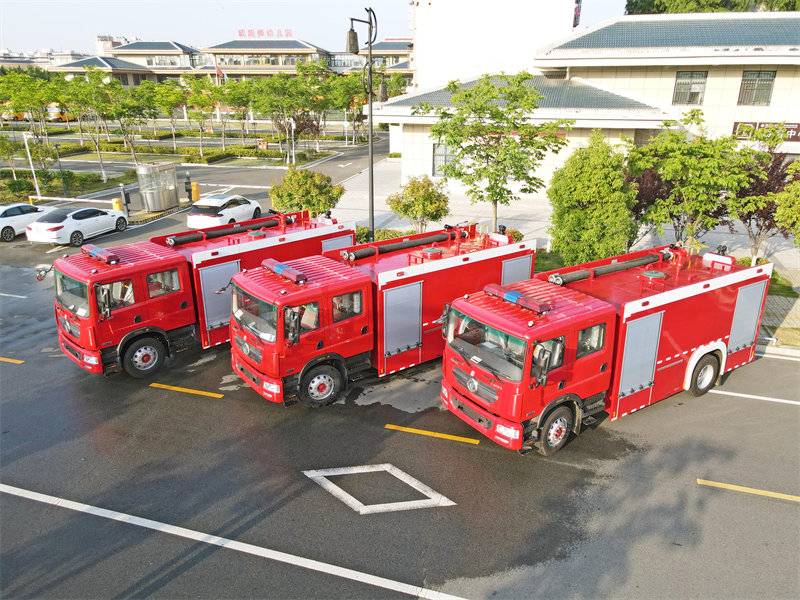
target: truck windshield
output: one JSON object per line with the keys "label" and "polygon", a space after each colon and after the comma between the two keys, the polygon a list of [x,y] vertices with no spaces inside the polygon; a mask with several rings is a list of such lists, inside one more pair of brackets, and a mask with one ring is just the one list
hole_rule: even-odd
{"label": "truck windshield", "polygon": [[60,305],[74,314],[80,317],[88,317],[89,313],[88,286],[55,270],[55,277],[56,299]]}
{"label": "truck windshield", "polygon": [[275,306],[255,297],[235,285],[232,296],[232,311],[234,320],[242,327],[248,330],[266,342],[276,342],[276,334],[277,311]]}
{"label": "truck windshield", "polygon": [[522,381],[527,345],[525,341],[482,323],[452,308],[450,312],[447,327],[447,341],[449,346],[467,360],[488,370],[497,375],[513,382]]}

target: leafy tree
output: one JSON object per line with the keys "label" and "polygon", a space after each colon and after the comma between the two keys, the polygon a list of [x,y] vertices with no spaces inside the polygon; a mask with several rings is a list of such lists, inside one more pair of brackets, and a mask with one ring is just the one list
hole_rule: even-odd
{"label": "leafy tree", "polygon": [[386,202],[392,212],[401,217],[411,220],[417,233],[425,232],[429,222],[438,222],[449,215],[449,199],[447,195],[446,182],[440,179],[433,182],[426,174],[418,177],[410,177],[406,183],[399,192],[388,197]]}
{"label": "leafy tree", "polygon": [[632,212],[636,196],[636,186],[627,181],[625,175],[625,154],[607,141],[600,130],[594,130],[590,136],[588,146],[577,149],[553,175],[547,194],[553,207],[551,222],[548,231],[552,236],[552,249],[561,254],[567,265],[591,261],[627,252],[634,241],[639,227]]}
{"label": "leafy tree", "polygon": [[100,165],[103,182],[107,179],[99,146],[100,136],[103,132],[105,115],[111,110],[111,104],[108,86],[106,80],[108,76],[103,72],[94,67],[87,67],[85,77],[76,76],[71,81],[70,95],[81,108],[87,122],[87,135],[94,145]]}
{"label": "leafy tree", "polygon": [[153,100],[155,107],[168,117],[170,122],[173,144],[173,150],[177,150],[177,146],[175,134],[176,130],[176,120],[175,111],[186,102],[186,90],[182,88],[179,82],[175,80],[169,80],[156,86]]}
{"label": "leafy tree", "polygon": [[329,70],[324,60],[320,60],[296,65],[296,72],[301,88],[301,97],[305,100],[303,108],[310,118],[308,132],[315,136],[316,152],[320,151],[320,137],[322,126],[333,103],[330,78],[332,74]]}
{"label": "leafy tree", "polygon": [[[691,247],[709,230],[724,222],[725,212],[723,194],[730,197],[749,184],[752,176],[763,177],[763,171],[752,166],[763,153],[747,148],[739,148],[739,142],[734,135],[710,138],[703,125],[702,111],[694,109],[687,112],[680,122],[685,127],[676,127],[676,122],[665,122],[663,131],[647,145],[633,150],[629,153],[629,163],[635,176],[650,168],[664,181],[672,184],[672,189],[667,199],[657,199],[647,212],[646,218],[663,234],[663,224],[672,222],[678,239],[685,239]],[[697,128],[696,135],[689,132],[691,127]]]}
{"label": "leafy tree", "polygon": [[0,136],[0,158],[8,162],[12,172],[13,179],[16,180],[17,178],[16,174],[15,155],[22,150],[24,144],[12,140],[5,136]]}
{"label": "leafy tree", "polygon": [[142,116],[145,121],[144,125],[146,126],[146,120],[153,120],[153,134],[157,134],[157,126],[156,119],[158,115],[158,108],[156,105],[156,97],[158,84],[146,80],[141,82],[139,86],[133,90],[135,99],[139,104]]}
{"label": "leafy tree", "polygon": [[139,165],[135,150],[135,143],[136,127],[146,122],[145,105],[141,100],[138,89],[126,88],[117,80],[112,80],[105,85],[110,99],[109,115],[119,123],[119,132],[125,144],[129,147],[134,164]]}
{"label": "leafy tree", "polygon": [[55,149],[48,146],[41,142],[39,143],[29,143],[28,149],[29,149],[32,161],[37,169],[37,176],[41,179],[41,175],[38,171],[46,171],[54,164],[57,159]]}
{"label": "leafy tree", "polygon": [[568,128],[571,122],[563,119],[537,124],[529,122],[533,112],[538,106],[537,101],[543,97],[532,85],[533,76],[524,71],[516,75],[483,76],[475,82],[464,84],[452,80],[445,89],[452,95],[449,105],[432,106],[426,103],[421,103],[416,112],[426,114],[433,112],[440,119],[431,128],[430,136],[439,143],[445,144],[456,157],[442,168],[445,178],[460,180],[467,188],[467,194],[473,203],[479,201],[492,202],[492,230],[497,231],[497,204],[508,205],[519,197],[512,191],[509,180],[514,180],[519,186],[519,193],[528,194],[536,192],[544,186],[543,180],[535,175],[535,170],[549,152],[557,153],[567,142],[556,134],[562,128]]}
{"label": "leafy tree", "polygon": [[785,187],[782,191],[775,195],[774,199],[777,205],[776,214],[776,222],[789,233],[794,236],[793,245],[800,247],[800,162],[794,161],[787,170],[788,175],[792,178],[792,182]]}
{"label": "leafy tree", "polygon": [[334,208],[345,191],[343,185],[332,185],[332,178],[319,172],[297,169],[291,164],[282,180],[274,179],[270,193],[275,208],[280,211],[290,211],[309,210],[314,216]]}
{"label": "leafy tree", "polygon": [[389,98],[404,94],[406,90],[406,81],[405,76],[401,73],[393,73],[389,79],[387,79],[387,89]]}
{"label": "leafy tree", "polygon": [[345,113],[346,119],[348,111],[351,122],[354,144],[358,134],[358,127],[365,122],[365,116],[363,113],[363,106],[367,104],[368,100],[367,96],[364,92],[361,82],[361,78],[354,75],[346,76],[335,78],[332,83],[331,98],[332,96],[332,107]]}
{"label": "leafy tree", "polygon": [[685,13],[776,11],[795,11],[800,10],[800,0],[627,0],[626,7],[626,14]]}
{"label": "leafy tree", "polygon": [[203,156],[203,136],[206,122],[210,119],[213,108],[212,98],[210,93],[211,83],[207,77],[198,77],[193,75],[183,76],[184,82],[189,91],[187,99],[187,105],[192,106],[193,110],[188,111],[190,120],[197,122],[200,130],[199,143],[200,156]]}
{"label": "leafy tree", "polygon": [[[783,125],[771,126],[757,130],[747,126],[742,132],[755,142],[764,153],[753,167],[766,173],[766,178],[754,177],[749,185],[740,189],[737,195],[728,199],[727,206],[732,218],[737,219],[742,223],[749,237],[752,266],[756,264],[757,256],[763,242],[779,234],[788,239],[789,231],[776,221],[779,194],[796,178],[800,177],[790,175],[788,170],[793,161],[789,161],[786,153],[777,151],[781,143],[787,139],[786,130]],[[733,233],[733,224],[730,228]]]}
{"label": "leafy tree", "polygon": [[227,101],[232,110],[235,119],[238,120],[241,128],[242,144],[246,146],[245,132],[249,113],[252,107],[252,80],[243,80],[241,81],[231,81],[226,85],[227,91]]}

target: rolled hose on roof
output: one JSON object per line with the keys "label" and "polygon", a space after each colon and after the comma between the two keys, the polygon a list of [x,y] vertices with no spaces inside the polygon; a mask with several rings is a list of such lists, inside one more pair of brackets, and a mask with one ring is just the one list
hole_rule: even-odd
{"label": "rolled hose on roof", "polygon": [[588,270],[579,270],[568,273],[562,275],[558,274],[550,275],[548,281],[557,285],[563,285],[587,279],[591,276],[593,271],[595,277],[621,271],[643,266],[657,262],[661,260],[668,260],[672,255],[669,251],[650,254],[639,258],[598,267]]}
{"label": "rolled hose on roof", "polygon": [[[278,220],[272,220],[260,223],[228,228],[205,233],[205,238],[202,233],[191,233],[179,236],[173,236],[166,238],[166,243],[170,246],[174,246],[203,240],[204,239],[212,239],[246,231],[256,230],[278,226],[281,222]],[[288,225],[294,222],[293,217],[286,217],[285,221]]]}
{"label": "rolled hose on roof", "polygon": [[[346,253],[346,258],[352,261],[375,255],[376,253],[381,254],[417,247],[438,242],[449,241],[455,239],[455,232],[451,231],[450,232],[438,234],[419,239],[409,240],[378,246],[363,248]],[[461,231],[461,239],[468,238],[468,232]]]}

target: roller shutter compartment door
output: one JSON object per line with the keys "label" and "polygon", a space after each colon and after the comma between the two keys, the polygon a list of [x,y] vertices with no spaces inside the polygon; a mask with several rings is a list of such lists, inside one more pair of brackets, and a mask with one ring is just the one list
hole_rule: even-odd
{"label": "roller shutter compartment door", "polygon": [[660,339],[660,335],[663,313],[657,313],[628,322],[627,327],[624,351],[620,377],[619,395],[628,395],[653,386],[657,353]]}
{"label": "roller shutter compartment door", "polygon": [[728,345],[729,353],[735,352],[751,346],[755,343],[758,333],[757,329],[758,321],[765,295],[767,281],[762,281],[740,288],[738,292],[735,310]]}
{"label": "roller shutter compartment door", "polygon": [[236,260],[199,269],[202,293],[202,299],[205,317],[205,326],[207,331],[228,325],[230,320],[232,286],[226,288],[223,294],[216,294],[215,292],[227,286],[234,274],[240,272],[240,261]]}
{"label": "roller shutter compartment door", "polygon": [[421,347],[421,315],[422,281],[400,287],[390,289],[383,291],[384,331],[384,356],[389,356],[415,348]]}
{"label": "roller shutter compartment door", "polygon": [[327,239],[322,241],[322,252],[348,247],[352,245],[352,235],[348,234],[343,236]]}
{"label": "roller shutter compartment door", "polygon": [[501,285],[506,285],[527,280],[531,278],[531,273],[532,255],[528,255],[502,261],[502,276]]}

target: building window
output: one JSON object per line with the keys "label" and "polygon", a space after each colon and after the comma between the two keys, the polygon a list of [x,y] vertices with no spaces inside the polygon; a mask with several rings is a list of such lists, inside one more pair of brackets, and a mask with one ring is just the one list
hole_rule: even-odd
{"label": "building window", "polygon": [[679,71],[677,74],[673,100],[673,104],[678,105],[703,105],[703,100],[707,77],[707,71]]}
{"label": "building window", "polygon": [[143,75],[133,74],[133,84],[134,86],[138,86],[140,85],[142,81],[146,81],[146,75]]}
{"label": "building window", "polygon": [[173,80],[174,81],[180,81],[180,77],[176,75],[163,75],[159,74],[158,76],[157,74],[157,79],[158,83],[163,83],[167,81]]}
{"label": "building window", "polygon": [[119,73],[117,74],[112,74],[112,77],[120,82],[122,85],[127,86],[128,84],[128,75],[123,73]]}
{"label": "building window", "polygon": [[773,87],[776,71],[744,71],[742,81],[738,102],[738,105],[754,105],[769,106]]}
{"label": "building window", "polygon": [[446,144],[434,144],[433,153],[433,176],[445,176],[441,168],[450,163],[455,159],[455,154],[451,152]]}

